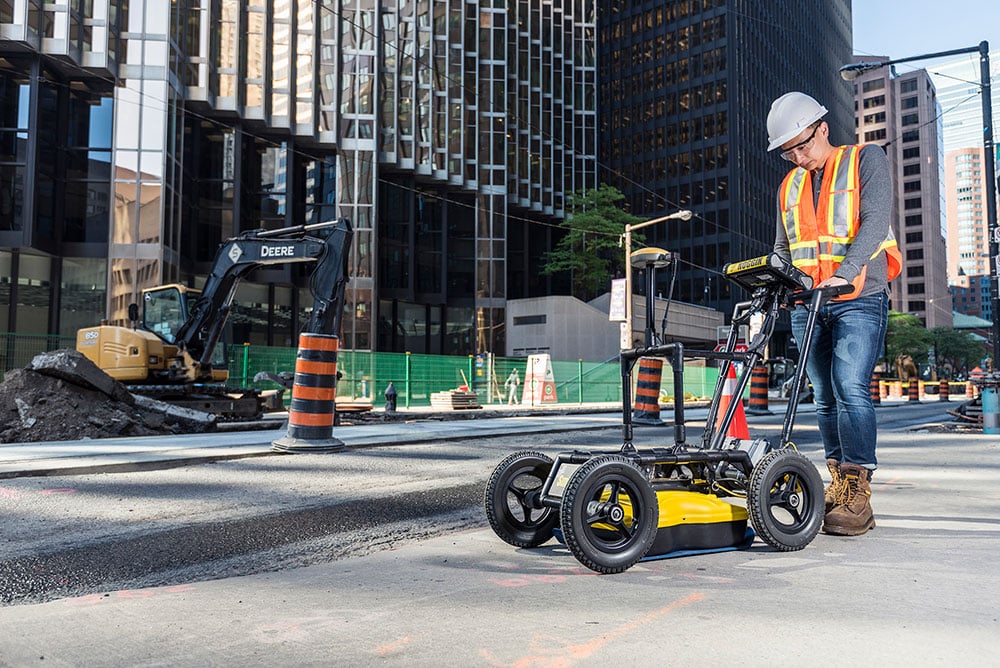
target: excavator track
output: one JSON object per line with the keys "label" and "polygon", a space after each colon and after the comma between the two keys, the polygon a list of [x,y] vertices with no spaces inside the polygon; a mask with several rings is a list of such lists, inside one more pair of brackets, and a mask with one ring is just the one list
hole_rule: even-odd
{"label": "excavator track", "polygon": [[262,267],[295,263],[313,263],[313,270],[309,281],[314,305],[302,333],[334,334],[339,333],[353,229],[348,218],[278,229],[248,229],[220,244],[211,270],[201,290],[194,290],[178,283],[142,289],[142,311],[137,303],[128,305],[129,327],[103,323],[77,331],[77,350],[109,376],[136,383],[127,388],[132,393],[177,406],[215,415],[220,422],[254,421],[265,413],[283,410],[282,395],[292,385],[278,375],[278,391],[226,386],[224,376],[215,374],[214,353],[222,338],[239,282],[251,272]]}
{"label": "excavator track", "polygon": [[193,384],[195,385],[126,385],[129,392],[186,408],[215,414],[220,421],[239,421],[259,419],[262,415],[264,406],[264,398],[259,390],[252,388],[244,388],[219,385]]}

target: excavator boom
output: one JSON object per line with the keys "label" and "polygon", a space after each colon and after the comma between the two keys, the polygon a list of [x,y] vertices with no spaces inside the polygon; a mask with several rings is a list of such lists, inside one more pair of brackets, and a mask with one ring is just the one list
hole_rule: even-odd
{"label": "excavator boom", "polygon": [[[143,387],[165,401],[168,395],[178,395],[178,403],[191,405],[184,395],[207,394],[210,384],[222,380],[219,370],[213,374],[212,357],[226,325],[239,282],[255,269],[267,266],[309,262],[315,264],[309,281],[314,302],[312,313],[303,331],[314,333],[335,333],[339,331],[344,292],[348,277],[348,260],[353,231],[348,219],[341,218],[334,222],[298,226],[273,230],[249,230],[219,245],[213,267],[199,296],[181,286],[164,286],[145,291],[145,304],[148,308],[157,298],[161,300],[161,308],[155,319],[150,308],[145,309],[141,329],[104,325],[79,330],[77,337],[77,349],[112,377],[133,385],[133,392],[143,393]],[[162,300],[171,298],[176,307],[168,320]],[[226,395],[256,389],[216,387]],[[233,415],[246,418],[246,409],[242,408]]]}
{"label": "excavator boom", "polygon": [[175,342],[180,349],[187,352],[200,368],[207,368],[228,319],[236,289],[241,279],[253,270],[264,266],[308,262],[315,262],[310,285],[314,300],[313,314],[306,328],[308,332],[331,333],[339,330],[339,316],[335,320],[331,316],[340,312],[339,308],[331,309],[331,305],[342,302],[344,287],[347,281],[347,260],[353,231],[348,220],[342,218],[335,222],[271,230],[248,231],[220,246],[214,265],[200,297],[195,303],[186,321],[177,332]]}

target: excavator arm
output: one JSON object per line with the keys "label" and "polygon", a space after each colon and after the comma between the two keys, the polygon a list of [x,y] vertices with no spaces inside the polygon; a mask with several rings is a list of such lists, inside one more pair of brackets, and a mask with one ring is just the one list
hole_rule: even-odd
{"label": "excavator arm", "polygon": [[180,351],[187,356],[194,367],[192,376],[196,378],[210,374],[212,354],[220,339],[231,310],[233,299],[240,280],[253,270],[264,266],[306,262],[316,262],[309,284],[315,304],[306,331],[318,333],[335,333],[339,330],[344,290],[348,277],[347,261],[353,232],[350,222],[344,217],[334,222],[299,226],[274,230],[254,230],[245,232],[220,246],[214,265],[201,294],[176,334],[175,343]]}
{"label": "excavator arm", "polygon": [[218,383],[229,375],[213,369],[211,360],[229,316],[239,281],[258,267],[306,262],[314,263],[310,285],[314,300],[312,316],[304,329],[309,332],[338,334],[345,286],[348,279],[348,260],[353,231],[349,221],[343,218],[333,222],[271,230],[251,230],[221,244],[215,262],[202,293],[172,284],[143,291],[143,311],[139,328],[138,308],[129,307],[131,328],[104,323],[77,331],[77,349],[107,374],[124,383],[131,392],[233,419],[242,419],[259,415],[264,406],[260,392],[251,388],[232,388]]}

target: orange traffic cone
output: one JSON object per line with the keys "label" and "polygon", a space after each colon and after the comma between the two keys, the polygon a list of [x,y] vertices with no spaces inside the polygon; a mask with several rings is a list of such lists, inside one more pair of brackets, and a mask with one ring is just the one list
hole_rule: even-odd
{"label": "orange traffic cone", "polygon": [[[720,428],[723,419],[733,398],[737,383],[735,365],[730,364],[728,373],[723,386],[723,391],[717,416],[716,429]],[[736,397],[737,407],[732,421],[727,431],[727,437],[741,439],[750,439],[749,430],[741,397]]]}

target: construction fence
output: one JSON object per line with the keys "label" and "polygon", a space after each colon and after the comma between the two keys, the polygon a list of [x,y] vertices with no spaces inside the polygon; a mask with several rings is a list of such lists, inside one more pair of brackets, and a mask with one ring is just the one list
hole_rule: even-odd
{"label": "construction fence", "polygon": [[[467,388],[477,393],[481,405],[508,402],[506,381],[512,370],[517,369],[520,382],[517,392],[517,399],[535,403],[534,395],[524,396],[525,383],[528,379],[528,359],[523,357],[502,357],[486,354],[465,357],[417,354],[341,350],[338,356],[338,369],[341,375],[337,389],[338,398],[357,401],[369,401],[376,407],[385,404],[385,392],[391,382],[396,389],[398,407],[430,407],[432,393]],[[621,379],[619,361],[550,360],[555,402],[564,404],[621,402]],[[230,375],[229,384],[262,389],[275,389],[275,384],[270,380],[254,381],[255,375],[265,371],[277,374],[294,371],[297,351],[293,348],[244,344],[225,346]],[[0,333],[0,377],[9,370],[27,367],[37,353],[75,347],[75,338],[69,337]],[[699,399],[711,396],[719,371],[694,363],[685,367],[684,390],[686,399]],[[661,402],[672,401],[672,376],[668,365],[664,365],[661,387]],[[286,404],[291,398],[286,392]]]}
{"label": "construction fence", "polygon": [[[386,390],[391,382],[397,394],[397,405],[402,408],[431,406],[431,394],[458,389],[467,389],[477,393],[481,405],[507,402],[509,393],[506,381],[513,369],[517,369],[520,383],[516,394],[518,401],[522,401],[523,383],[527,376],[526,358],[511,358],[482,355],[462,357],[404,353],[381,353],[362,351],[343,350],[338,353],[338,372],[343,375],[338,382],[337,399],[372,402],[376,407],[384,404]],[[620,368],[617,362],[556,361],[551,361],[556,400],[560,403],[580,403],[613,402],[621,400]],[[244,346],[230,357],[230,381],[267,390],[275,386],[269,381],[254,383],[253,378],[260,370],[276,373],[293,369],[296,353],[294,349],[253,346]]]}

